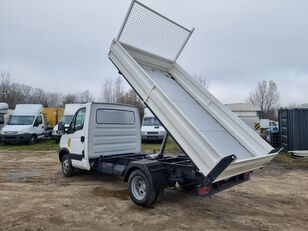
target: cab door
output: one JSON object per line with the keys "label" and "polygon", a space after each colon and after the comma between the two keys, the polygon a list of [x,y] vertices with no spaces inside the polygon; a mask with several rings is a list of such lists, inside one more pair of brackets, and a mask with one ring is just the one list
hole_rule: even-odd
{"label": "cab door", "polygon": [[87,159],[85,159],[85,132],[86,128],[85,124],[86,112],[86,108],[80,108],[75,114],[68,130],[67,139],[67,146],[70,152],[70,156],[72,163],[73,166],[79,168],[89,170],[89,164]]}
{"label": "cab door", "polygon": [[33,133],[37,135],[38,138],[43,138],[45,134],[44,135],[45,127],[43,121],[43,117],[40,113],[39,115],[37,115],[33,125],[33,131],[34,131]]}

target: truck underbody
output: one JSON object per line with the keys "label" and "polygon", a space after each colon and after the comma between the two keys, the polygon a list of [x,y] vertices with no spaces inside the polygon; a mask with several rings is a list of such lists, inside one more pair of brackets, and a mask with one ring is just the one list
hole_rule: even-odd
{"label": "truck underbody", "polygon": [[[165,189],[177,189],[181,188],[185,191],[194,191],[195,194],[199,196],[207,196],[248,180],[251,172],[243,173],[225,180],[220,181],[213,183],[214,180],[224,168],[227,164],[228,160],[221,162],[220,169],[216,169],[211,174],[204,176],[189,158],[187,155],[183,154],[175,156],[166,156],[159,154],[128,154],[124,155],[102,156],[99,158],[89,160],[91,164],[91,169],[104,173],[119,176],[124,178],[124,182],[128,182],[133,172],[138,171],[143,172],[151,183],[152,191],[156,193],[153,200],[145,203],[136,203],[142,205],[149,205],[155,202],[161,192]],[[131,190],[129,190],[132,199],[136,204],[135,196]],[[128,187],[130,189],[135,186],[130,183]]]}

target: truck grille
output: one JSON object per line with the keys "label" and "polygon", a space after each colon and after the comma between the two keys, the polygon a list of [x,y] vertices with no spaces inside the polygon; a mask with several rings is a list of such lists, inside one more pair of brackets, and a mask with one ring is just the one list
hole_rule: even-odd
{"label": "truck grille", "polygon": [[147,132],[147,134],[152,135],[158,135],[160,133],[156,132]]}

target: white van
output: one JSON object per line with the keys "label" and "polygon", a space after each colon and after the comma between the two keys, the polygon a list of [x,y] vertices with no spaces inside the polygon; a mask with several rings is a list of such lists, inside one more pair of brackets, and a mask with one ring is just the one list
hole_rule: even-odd
{"label": "white van", "polygon": [[142,141],[162,141],[164,138],[166,134],[166,131],[159,121],[152,113],[148,108],[145,108],[144,111],[144,116],[141,129],[141,133]]}
{"label": "white van", "polygon": [[34,144],[38,139],[42,139],[45,136],[46,122],[47,121],[45,117],[42,113],[44,107],[40,104],[17,104],[14,113],[10,117],[6,125],[2,129],[1,133],[2,139],[5,143],[25,143]]}
{"label": "white van", "polygon": [[[76,112],[80,107],[83,104],[66,104],[64,109],[64,113],[62,118],[60,119],[59,123],[62,122],[64,123],[66,128],[68,128],[71,122],[73,117]],[[53,128],[52,133],[52,137],[55,141],[59,142],[61,138],[62,134],[58,131],[58,124]]]}

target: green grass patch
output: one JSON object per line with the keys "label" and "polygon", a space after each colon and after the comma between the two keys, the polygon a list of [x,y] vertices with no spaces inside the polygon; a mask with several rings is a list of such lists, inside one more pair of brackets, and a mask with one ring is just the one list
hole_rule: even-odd
{"label": "green grass patch", "polygon": [[[182,151],[181,149],[173,139],[169,136],[169,137],[166,144],[165,151],[167,153],[182,153]],[[145,152],[153,152],[154,150],[158,152],[160,149],[161,143],[143,143],[142,146],[142,151]]]}
{"label": "green grass patch", "polygon": [[275,157],[273,161],[279,163],[283,164],[296,166],[303,167],[308,167],[308,159],[306,158],[296,158],[292,157],[286,152],[282,152]]}
{"label": "green grass patch", "polygon": [[[54,141],[55,140],[49,139],[44,139],[33,145],[25,144],[5,144],[0,142],[0,150],[19,151],[37,151],[52,150],[57,151],[59,148],[59,144]],[[181,153],[181,150],[174,140],[170,137],[169,137],[167,141],[165,152],[170,153]],[[145,152],[152,152],[155,150],[158,152],[160,149],[160,143],[143,143],[142,146],[142,151]]]}
{"label": "green grass patch", "polygon": [[58,150],[60,145],[53,140],[51,139],[44,139],[40,141],[38,141],[38,143],[30,145],[28,144],[8,144],[0,143],[0,150],[19,151],[35,151]]}

